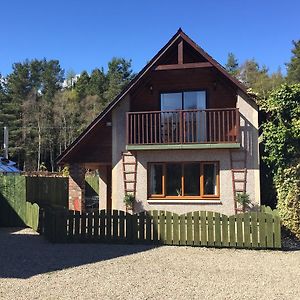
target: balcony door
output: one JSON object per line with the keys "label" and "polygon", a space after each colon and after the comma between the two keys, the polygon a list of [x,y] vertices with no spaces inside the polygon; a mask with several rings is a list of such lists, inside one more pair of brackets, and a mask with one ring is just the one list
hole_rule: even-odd
{"label": "balcony door", "polygon": [[[161,93],[161,109],[162,113],[161,117],[162,125],[162,134],[161,138],[163,143],[179,143],[181,140],[185,143],[197,143],[206,141],[206,118],[205,111],[201,111],[206,109],[206,91],[185,91],[187,92],[165,93]],[[182,119],[182,126],[183,138],[180,137],[180,116]],[[176,111],[184,110],[181,116]]]}

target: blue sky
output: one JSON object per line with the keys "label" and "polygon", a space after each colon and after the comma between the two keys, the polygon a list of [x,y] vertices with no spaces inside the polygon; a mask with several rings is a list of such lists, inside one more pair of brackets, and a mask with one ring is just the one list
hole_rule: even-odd
{"label": "blue sky", "polygon": [[285,71],[285,63],[289,61],[291,55],[292,41],[300,39],[300,24],[299,20],[300,0],[272,0],[242,0],[172,1],[154,0],[148,1],[128,0],[124,1],[78,0],[10,0],[1,2],[0,11],[1,30],[0,35],[0,72],[4,75],[10,72],[12,63],[35,58],[59,59],[61,65],[66,71],[71,69],[78,73],[85,69],[90,72],[95,67],[107,66],[107,62],[114,56],[124,57],[133,59],[133,68],[135,72],[139,71],[144,65],[169,39],[180,27],[197,43],[222,64],[226,62],[228,52],[233,52],[241,62],[248,58],[254,58],[261,64],[267,65],[271,71],[276,71],[279,66]]}

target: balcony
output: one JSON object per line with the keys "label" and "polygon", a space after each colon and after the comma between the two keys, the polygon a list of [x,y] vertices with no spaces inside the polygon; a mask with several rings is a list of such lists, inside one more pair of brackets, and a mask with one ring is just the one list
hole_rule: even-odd
{"label": "balcony", "polygon": [[173,149],[197,149],[220,148],[240,148],[239,140],[240,132],[240,115],[237,108],[231,108],[227,109],[186,110],[138,112],[127,112],[127,150],[150,150]]}

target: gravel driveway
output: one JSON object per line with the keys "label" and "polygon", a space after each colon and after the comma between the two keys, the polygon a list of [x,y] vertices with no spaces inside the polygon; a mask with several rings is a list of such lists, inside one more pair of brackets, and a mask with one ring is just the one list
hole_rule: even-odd
{"label": "gravel driveway", "polygon": [[0,231],[0,299],[143,299],[296,299],[300,299],[300,250],[290,251],[265,251],[201,248],[167,246],[159,247],[128,245],[88,244],[51,244],[30,229],[2,229]]}

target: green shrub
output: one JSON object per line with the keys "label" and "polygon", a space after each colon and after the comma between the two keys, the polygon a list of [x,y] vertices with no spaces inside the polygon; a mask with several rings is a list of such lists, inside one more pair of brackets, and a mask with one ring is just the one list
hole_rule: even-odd
{"label": "green shrub", "polygon": [[300,162],[294,166],[291,166],[287,168],[278,170],[278,172],[274,179],[276,187],[277,192],[278,202],[277,206],[283,225],[292,233],[298,238],[300,239]]}
{"label": "green shrub", "polygon": [[131,209],[133,208],[134,203],[135,199],[134,195],[130,194],[125,194],[124,199],[124,203],[126,206],[127,207]]}
{"label": "green shrub", "polygon": [[245,193],[238,193],[236,199],[239,204],[243,206],[243,208],[248,207],[250,204],[251,203],[249,194]]}

